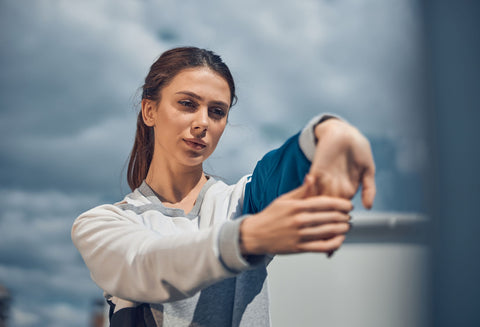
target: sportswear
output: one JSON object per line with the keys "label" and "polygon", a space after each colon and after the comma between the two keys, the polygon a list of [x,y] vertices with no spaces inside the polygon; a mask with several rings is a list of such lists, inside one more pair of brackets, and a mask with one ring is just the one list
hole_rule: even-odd
{"label": "sportswear", "polygon": [[165,207],[145,181],[135,190],[118,203],[98,206],[80,215],[73,224],[72,239],[90,271],[92,279],[102,290],[111,307],[111,326],[270,326],[266,277],[266,266],[271,259],[269,255],[242,257],[239,246],[239,227],[242,220],[249,215],[261,211],[278,196],[301,185],[315,153],[314,126],[327,116],[313,118],[303,130],[286,141],[281,147],[266,154],[257,164],[252,175],[245,176],[232,186],[210,177],[203,187],[191,212],[187,213],[180,209]]}

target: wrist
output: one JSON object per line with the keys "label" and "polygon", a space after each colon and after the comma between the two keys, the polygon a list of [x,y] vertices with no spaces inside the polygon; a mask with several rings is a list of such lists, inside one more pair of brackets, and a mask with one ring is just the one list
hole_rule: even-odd
{"label": "wrist", "polygon": [[255,255],[262,254],[260,250],[259,251],[259,246],[258,241],[252,232],[252,216],[251,216],[244,219],[241,223],[239,229],[239,243],[241,254],[246,258],[251,255]]}
{"label": "wrist", "polygon": [[334,116],[328,115],[324,115],[318,122],[314,127],[315,144],[316,143],[318,143],[318,139],[319,141],[321,135],[324,131],[326,129],[333,124],[330,124],[335,121],[336,122],[341,122],[343,121]]}

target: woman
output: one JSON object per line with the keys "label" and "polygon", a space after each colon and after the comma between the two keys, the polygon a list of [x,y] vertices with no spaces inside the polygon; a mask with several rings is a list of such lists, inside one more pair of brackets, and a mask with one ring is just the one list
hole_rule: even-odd
{"label": "woman", "polygon": [[298,134],[289,139],[282,147],[266,155],[257,165],[253,174],[230,186],[205,174],[202,165],[214,150],[225,128],[229,111],[236,99],[234,82],[229,70],[220,57],[209,51],[191,47],[173,49],[163,53],[151,68],[144,85],[135,141],[128,169],[128,182],[133,191],[119,203],[99,206],[78,216],[72,230],[72,239],[90,270],[92,278],[104,291],[111,308],[111,326],[269,326],[269,319],[266,283],[266,265],[274,254],[306,252],[320,252],[331,253],[340,247],[349,229],[349,212],[352,208],[351,199],[362,181],[364,205],[371,207],[374,195],[374,166],[368,142],[354,127],[330,116],[316,117]]}

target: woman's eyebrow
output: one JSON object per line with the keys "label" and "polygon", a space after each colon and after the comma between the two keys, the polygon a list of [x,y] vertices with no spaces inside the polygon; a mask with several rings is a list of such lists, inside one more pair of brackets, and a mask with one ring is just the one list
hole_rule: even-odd
{"label": "woman's eyebrow", "polygon": [[202,97],[192,92],[188,91],[178,91],[180,92],[176,92],[176,94],[184,94],[192,97],[200,101],[204,100],[203,99]]}
{"label": "woman's eyebrow", "polygon": [[[199,95],[189,91],[178,91],[180,92],[176,92],[176,94],[182,94],[190,96],[200,101],[204,101],[203,97],[199,96]],[[229,106],[228,104],[222,101],[213,100],[215,101],[210,101],[209,104],[220,106],[228,108]]]}
{"label": "woman's eyebrow", "polygon": [[212,101],[208,103],[211,105],[213,105],[221,107],[228,108],[229,106],[228,104],[222,101]]}

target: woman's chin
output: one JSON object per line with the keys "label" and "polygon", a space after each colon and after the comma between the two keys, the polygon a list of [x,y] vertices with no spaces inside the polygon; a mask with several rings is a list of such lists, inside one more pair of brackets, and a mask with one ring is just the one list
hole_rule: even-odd
{"label": "woman's chin", "polygon": [[193,167],[197,166],[201,166],[203,163],[208,157],[208,156],[201,155],[198,155],[194,156],[190,156],[182,160],[184,165],[187,166]]}

